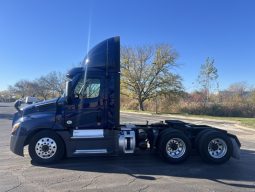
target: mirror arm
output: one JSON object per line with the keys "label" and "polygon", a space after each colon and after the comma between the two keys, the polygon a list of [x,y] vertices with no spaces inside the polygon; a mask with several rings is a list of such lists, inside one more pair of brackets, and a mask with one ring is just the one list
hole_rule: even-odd
{"label": "mirror arm", "polygon": [[22,101],[20,100],[16,100],[14,106],[17,110],[20,114],[21,112],[20,108]]}

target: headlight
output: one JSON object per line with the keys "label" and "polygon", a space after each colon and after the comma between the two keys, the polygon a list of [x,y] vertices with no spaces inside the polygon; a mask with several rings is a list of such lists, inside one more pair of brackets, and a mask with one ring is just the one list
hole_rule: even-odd
{"label": "headlight", "polygon": [[20,126],[21,122],[17,122],[19,123],[15,123],[12,128],[12,133],[16,131]]}

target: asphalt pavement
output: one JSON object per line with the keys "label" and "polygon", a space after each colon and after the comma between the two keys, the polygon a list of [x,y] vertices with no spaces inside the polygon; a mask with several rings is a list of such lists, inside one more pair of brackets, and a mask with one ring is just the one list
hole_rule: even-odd
{"label": "asphalt pavement", "polygon": [[180,119],[188,122],[200,124],[206,124],[225,129],[237,135],[242,144],[240,160],[232,159],[224,165],[209,165],[204,163],[198,155],[192,155],[185,163],[178,165],[172,165],[164,163],[157,155],[146,152],[118,157],[94,157],[74,158],[66,159],[57,164],[46,166],[38,166],[32,164],[26,148],[25,153],[25,157],[21,157],[14,154],[9,150],[9,142],[10,136],[12,115],[15,111],[11,104],[0,103],[0,192],[19,191],[38,192],[43,191],[47,192],[64,191],[139,191],[149,191],[153,192],[158,191],[175,191],[180,192],[184,191],[191,192],[211,192],[216,191],[225,192],[234,191],[238,192],[242,191],[251,191],[255,192],[255,130],[242,128],[236,124],[231,122],[208,120],[189,119],[165,116],[127,113],[121,113],[121,123],[138,123],[143,124],[148,120],[152,122],[168,119]]}

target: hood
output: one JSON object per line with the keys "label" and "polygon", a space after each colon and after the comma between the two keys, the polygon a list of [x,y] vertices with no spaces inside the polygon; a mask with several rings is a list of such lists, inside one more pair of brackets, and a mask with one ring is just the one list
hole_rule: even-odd
{"label": "hood", "polygon": [[32,113],[41,112],[45,112],[56,111],[56,104],[58,100],[58,98],[53,98],[55,99],[52,99],[40,102],[26,106],[20,110],[23,112],[23,116],[26,115],[28,115]]}

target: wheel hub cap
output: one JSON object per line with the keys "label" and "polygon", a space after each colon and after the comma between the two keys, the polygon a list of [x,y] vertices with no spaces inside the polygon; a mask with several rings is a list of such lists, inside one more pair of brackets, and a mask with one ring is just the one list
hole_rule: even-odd
{"label": "wheel hub cap", "polygon": [[209,142],[208,147],[208,151],[211,157],[219,159],[220,158],[224,157],[226,155],[227,151],[227,146],[226,142],[222,139],[218,138],[214,138],[216,139],[213,139]]}
{"label": "wheel hub cap", "polygon": [[179,138],[173,138],[169,140],[166,145],[166,151],[168,155],[172,158],[179,158],[183,156],[185,154],[186,150],[186,146],[183,140]]}
{"label": "wheel hub cap", "polygon": [[46,159],[50,158],[54,156],[57,150],[57,146],[55,141],[51,138],[45,137],[40,139],[39,139],[36,144],[35,149],[36,154],[41,158]]}
{"label": "wheel hub cap", "polygon": [[46,152],[50,149],[49,148],[47,145],[43,145],[42,147],[42,151],[45,152]]}

